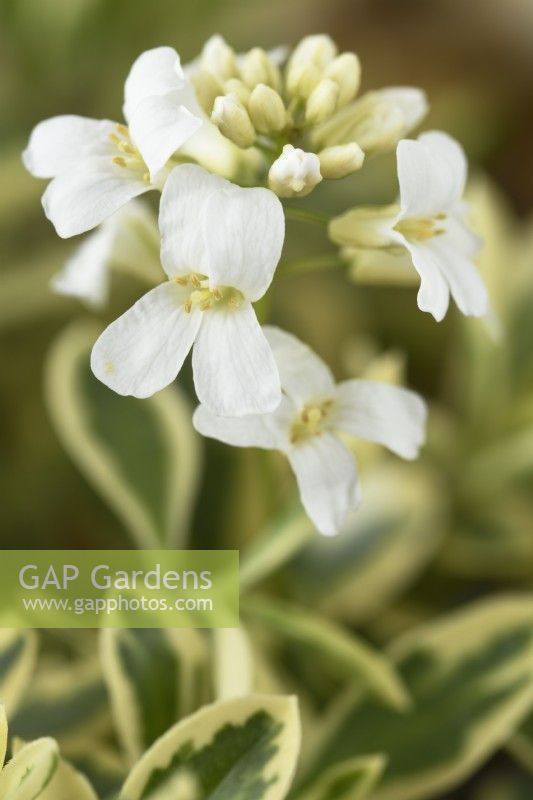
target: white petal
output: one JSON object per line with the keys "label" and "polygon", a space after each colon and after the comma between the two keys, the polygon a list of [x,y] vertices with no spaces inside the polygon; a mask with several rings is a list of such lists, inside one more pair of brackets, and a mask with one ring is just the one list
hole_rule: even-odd
{"label": "white petal", "polygon": [[168,160],[203,124],[201,119],[193,115],[182,103],[181,91],[177,90],[162,96],[154,96],[148,97],[141,101],[130,115],[129,129],[132,140],[139,150],[150,172],[151,179],[155,180],[157,173],[164,167]]}
{"label": "white petal", "polygon": [[282,398],[280,405],[274,412],[263,414],[255,414],[239,417],[224,417],[213,414],[207,407],[200,405],[196,410],[193,417],[193,424],[197,431],[204,436],[215,439],[229,445],[241,447],[256,447],[266,449],[286,449],[288,444],[288,433],[291,421],[295,413],[294,407],[288,398]]}
{"label": "white petal", "polygon": [[402,87],[392,87],[376,90],[374,94],[379,101],[394,107],[400,111],[403,122],[402,129],[402,135],[404,136],[413,129],[417,127],[428,112],[428,104],[426,95],[423,90],[415,87]]}
{"label": "white petal", "polygon": [[303,505],[308,515],[322,535],[331,536],[337,534],[351,511],[356,508],[360,500],[360,494],[354,458],[342,442],[331,434],[323,434],[311,438],[288,450],[287,454],[296,476]]}
{"label": "white petal", "polygon": [[71,167],[81,164],[87,157],[110,154],[114,148],[107,135],[115,130],[115,123],[107,120],[98,120],[72,115],[65,115],[51,118],[40,122],[32,131],[28,145],[22,156],[25,167],[32,175],[42,178],[52,178]]}
{"label": "white petal", "polygon": [[147,397],[162,389],[175,379],[194,341],[202,321],[202,312],[195,308],[187,314],[182,306],[188,292],[174,282],[165,282],[144,295],[137,303],[109,326],[101,335],[93,347],[90,365],[97,378],[120,395],[131,395],[141,398]]}
{"label": "white petal", "polygon": [[163,189],[160,203],[159,224],[161,235],[161,259],[163,266],[169,277],[192,272],[198,272],[205,275],[208,271],[208,257],[204,242],[202,220],[207,199],[213,192],[230,185],[228,181],[210,173],[198,166],[187,164],[174,168],[167,180]]}
{"label": "white petal", "polygon": [[332,423],[337,429],[365,440],[381,444],[407,460],[415,458],[425,439],[425,426],[427,415],[427,409],[423,400],[415,393],[400,387],[369,380],[351,380],[340,383],[337,387],[337,401],[333,412]]}
{"label": "white petal", "polygon": [[178,53],[172,47],[157,47],[144,52],[138,57],[132,66],[125,83],[124,105],[123,110],[125,118],[129,121],[137,105],[147,97],[164,95],[181,87],[185,80]]}
{"label": "white petal", "polygon": [[404,239],[404,243],[412,258],[413,264],[420,277],[420,287],[417,298],[418,307],[423,311],[431,313],[436,321],[442,321],[447,311],[449,303],[449,285],[443,274],[432,250],[428,243],[433,240],[418,242],[411,242]]}
{"label": "white petal", "polygon": [[193,367],[195,387],[199,400],[215,414],[233,417],[272,411],[280,404],[281,394],[278,370],[270,347],[257,321],[254,310],[250,304],[244,303],[239,309],[214,309],[207,311],[193,351]]}
{"label": "white petal", "polygon": [[110,216],[131,199],[145,192],[153,187],[128,170],[114,165],[109,157],[100,157],[86,160],[78,167],[55,177],[48,186],[42,198],[43,205],[46,215],[54,225],[59,236],[66,238],[90,230]]}
{"label": "white petal", "polygon": [[397,149],[397,164],[400,189],[400,200],[402,217],[428,217],[453,209],[462,197],[466,174],[466,162],[460,146],[452,139],[444,134],[435,132],[422,136],[418,141],[410,140],[400,140]]}
{"label": "white petal", "polygon": [[454,231],[451,229],[444,234],[428,240],[425,246],[427,251],[431,251],[432,256],[449,286],[452,296],[460,310],[464,315],[480,317],[486,314],[488,310],[488,295],[486,287],[481,276],[473,262],[461,249],[461,239],[457,240],[454,236]]}
{"label": "white petal", "polygon": [[334,391],[335,383],[333,376],[328,366],[306,345],[296,337],[274,326],[265,326],[263,330],[272,349],[279,371],[283,391],[293,400],[298,407],[313,400],[331,396]]}
{"label": "white petal", "polygon": [[204,237],[209,253],[209,277],[212,285],[232,286],[241,290],[250,301],[254,302],[264,295],[271,282],[282,251],[285,227],[283,208],[278,198],[269,190],[261,188],[245,189],[229,184],[212,195],[207,201],[204,219]]}
{"label": "white petal", "polygon": [[53,277],[50,284],[52,290],[58,294],[77,298],[96,308],[101,307],[107,299],[109,280],[109,262],[111,257],[115,235],[113,227],[104,225],[92,233],[79,245],[62,270]]}

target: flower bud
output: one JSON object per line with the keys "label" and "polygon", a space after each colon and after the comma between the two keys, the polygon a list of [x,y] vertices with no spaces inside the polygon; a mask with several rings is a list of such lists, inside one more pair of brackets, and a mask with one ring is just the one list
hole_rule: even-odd
{"label": "flower bud", "polygon": [[334,58],[337,52],[336,46],[329,36],[323,35],[312,35],[304,38],[297,46],[290,57],[287,67],[286,83],[289,94],[303,99],[307,99],[321,78],[325,68]]}
{"label": "flower bud", "polygon": [[364,152],[357,143],[353,142],[348,144],[330,147],[319,152],[320,168],[323,178],[330,179],[340,179],[360,169],[364,160]]}
{"label": "flower bud", "polygon": [[322,179],[320,171],[320,163],[317,155],[313,153],[308,153],[291,145],[285,145],[282,153],[272,165],[269,172],[269,186],[279,197],[301,197],[309,194]]}
{"label": "flower bud", "polygon": [[221,36],[215,35],[210,38],[204,46],[200,59],[201,67],[209,72],[217,79],[222,82],[238,75],[238,71],[236,57],[234,51],[225,41]]}
{"label": "flower bud", "polygon": [[225,82],[223,94],[232,95],[238,99],[243,106],[247,107],[250,97],[250,91],[243,81],[237,78],[232,78]]}
{"label": "flower bud", "polygon": [[351,210],[331,220],[328,229],[328,234],[332,241],[339,245],[352,247],[373,248],[387,247],[397,244],[397,239],[394,234],[394,227],[399,211],[399,207],[395,205],[379,207],[360,207]]}
{"label": "flower bud", "polygon": [[251,94],[249,104],[249,113],[253,124],[257,131],[264,134],[281,131],[285,127],[287,120],[287,113],[282,99],[278,93],[272,88],[261,83],[256,86]]}
{"label": "flower bud", "polygon": [[334,80],[328,79],[324,79],[319,82],[310,95],[306,105],[306,122],[313,124],[318,124],[332,115],[336,108],[340,92],[338,84]]}
{"label": "flower bud", "polygon": [[224,93],[223,87],[210,72],[201,69],[191,75],[191,79],[195,92],[197,100],[205,112],[210,116],[216,97]]}
{"label": "flower bud", "polygon": [[343,107],[353,100],[360,86],[361,74],[361,66],[358,57],[352,53],[343,53],[328,64],[324,72],[324,77],[334,80],[339,85],[339,96],[337,106],[339,108]]}
{"label": "flower bud", "polygon": [[240,65],[240,72],[243,80],[250,89],[252,89],[259,84],[264,84],[274,89],[279,92],[282,84],[280,69],[273,62],[269,56],[262,48],[256,47],[245,54]]}
{"label": "flower bud", "polygon": [[253,145],[256,137],[256,133],[247,111],[237,97],[230,95],[216,97],[216,99],[211,116],[211,120],[219,129],[221,133],[241,148],[247,148]]}

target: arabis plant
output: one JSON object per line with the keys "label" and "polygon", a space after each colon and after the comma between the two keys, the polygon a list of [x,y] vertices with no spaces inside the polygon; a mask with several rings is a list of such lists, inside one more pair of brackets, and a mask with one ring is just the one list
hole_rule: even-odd
{"label": "arabis plant", "polygon": [[[98,307],[108,298],[110,264],[119,261],[154,287],[104,330],[94,345],[90,362],[95,376],[118,394],[147,398],[174,381],[191,349],[194,383],[200,406],[195,415],[196,428],[205,435],[239,446],[255,446],[284,451],[294,469],[304,506],[318,529],[326,535],[336,534],[358,502],[360,494],[353,455],[342,439],[349,435],[379,443],[404,458],[415,458],[424,439],[426,411],[422,399],[407,390],[364,380],[335,383],[327,366],[298,340],[274,327],[261,328],[253,306],[269,292],[284,244],[285,214],[322,226],[333,242],[352,252],[387,255],[391,274],[410,261],[420,276],[419,306],[440,321],[447,310],[450,292],[463,313],[482,316],[487,308],[487,293],[473,263],[480,242],[469,229],[462,197],[468,169],[460,145],[442,132],[427,133],[414,140],[403,139],[427,112],[424,92],[414,88],[390,88],[357,97],[361,67],[354,53],[340,53],[327,35],[305,37],[291,53],[254,49],[238,56],[220,36],[210,38],[198,59],[182,69],[177,51],[165,46],[147,51],[136,60],[125,83],[124,115],[127,125],[75,117],[57,117],[37,125],[24,156],[25,165],[37,176],[53,178],[43,197],[45,211],[63,237],[103,225],[89,236],[53,281],[53,289]],[[303,198],[325,179],[340,179],[361,168],[366,156],[397,147],[400,202],[381,208],[356,208],[332,220],[322,213],[283,205],[278,198]],[[138,205],[121,209],[127,201],[151,188],[161,189],[158,232],[151,221],[140,224]],[[298,262],[298,271],[346,261],[327,254]],[[144,245],[122,249],[121,242],[140,240],[128,234],[135,228],[149,244],[148,268],[142,267]],[[155,276],[153,258],[160,240],[160,258],[166,276]],[[261,322],[267,321],[269,302],[261,303]]]}
{"label": "arabis plant", "polygon": [[320,532],[328,536],[338,533],[350,512],[356,508],[361,497],[354,456],[340,437],[345,434],[383,445],[404,459],[415,459],[425,437],[426,407],[421,398],[413,392],[394,386],[368,380],[349,380],[336,384],[329,368],[313,351],[295,337],[275,327],[266,326],[264,330],[274,354],[280,374],[283,393],[282,402],[273,413],[234,419],[218,417],[203,405],[194,413],[194,425],[201,434],[232,445],[280,450],[285,453],[296,476],[302,502],[308,514]]}

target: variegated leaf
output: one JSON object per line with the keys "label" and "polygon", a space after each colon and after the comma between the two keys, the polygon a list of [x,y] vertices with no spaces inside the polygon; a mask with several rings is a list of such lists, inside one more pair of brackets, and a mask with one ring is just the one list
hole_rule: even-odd
{"label": "variegated leaf", "polygon": [[376,756],[364,756],[343,761],[331,767],[307,790],[297,796],[297,800],[363,800],[371,794],[382,775],[387,759],[377,754]]}
{"label": "variegated leaf", "polygon": [[234,800],[284,800],[291,783],[300,746],[300,727],[296,700],[291,697],[251,695],[247,697],[212,704],[184,720],[161,737],[133,769],[122,790],[121,800],[169,800],[176,797],[192,800],[213,800],[224,797]]}
{"label": "variegated leaf", "polygon": [[190,513],[195,498],[199,469],[199,440],[192,427],[190,409],[181,391],[174,385],[145,400],[120,396],[109,390],[92,375],[89,364],[90,351],[99,331],[93,322],[82,321],[74,323],[62,332],[52,348],[47,361],[45,377],[46,398],[51,420],[64,447],[88,480],[109,504],[125,525],[136,543],[142,547],[175,547],[184,542],[188,532]]}
{"label": "variegated leaf", "polygon": [[0,797],[4,800],[35,800],[39,798],[52,779],[58,766],[59,754],[57,743],[53,739],[43,738],[24,746],[17,753],[4,767],[0,774]]}
{"label": "variegated leaf", "polygon": [[10,714],[14,711],[27,687],[34,670],[37,654],[38,645],[35,631],[25,630],[0,629],[0,701],[6,706],[6,713]]}
{"label": "variegated leaf", "polygon": [[422,800],[449,790],[463,781],[496,750],[503,745],[526,717],[533,702],[533,596],[515,595],[480,602],[406,634],[394,643],[390,652],[413,697],[413,707],[400,715],[369,702],[357,703],[348,711],[315,767],[319,771],[361,751],[383,752],[389,760],[385,774],[371,800]]}
{"label": "variegated leaf", "polygon": [[170,630],[160,629],[106,629],[101,632],[101,650],[103,671],[110,695],[116,728],[125,751],[130,761],[134,763],[151,744],[178,720],[200,707],[206,699],[207,679],[207,655],[206,644],[201,634],[193,629]]}

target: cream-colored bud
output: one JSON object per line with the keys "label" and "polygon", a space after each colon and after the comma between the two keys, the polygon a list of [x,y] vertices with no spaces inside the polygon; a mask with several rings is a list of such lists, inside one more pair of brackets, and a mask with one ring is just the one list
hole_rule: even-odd
{"label": "cream-colored bud", "polygon": [[328,234],[332,241],[339,245],[352,247],[373,248],[389,247],[397,244],[397,238],[394,231],[394,225],[399,212],[399,207],[395,205],[390,206],[362,207],[353,209],[331,220],[328,229]]}
{"label": "cream-colored bud", "polygon": [[251,90],[260,83],[269,86],[279,92],[282,85],[281,73],[278,66],[274,64],[267,52],[257,46],[245,54],[240,65],[240,72],[243,80]]}
{"label": "cream-colored bud", "polygon": [[272,165],[269,172],[269,186],[279,197],[302,197],[310,193],[322,179],[319,160],[316,154],[306,152],[291,145],[285,145],[282,153]]}
{"label": "cream-colored bud", "polygon": [[224,83],[224,94],[236,96],[243,106],[247,107],[250,97],[250,91],[243,81],[237,78],[232,78]]}
{"label": "cream-colored bud", "polygon": [[210,72],[200,69],[191,76],[191,80],[195,91],[196,97],[201,106],[206,113],[210,116],[216,97],[224,93],[223,87]]}
{"label": "cream-colored bud", "polygon": [[320,81],[310,95],[306,105],[306,121],[311,124],[319,124],[331,116],[334,112],[336,108],[340,92],[338,84],[333,79],[325,79]]}
{"label": "cream-colored bud", "polygon": [[209,72],[217,79],[221,82],[223,82],[233,77],[238,77],[238,70],[236,56],[233,50],[220,35],[214,35],[205,44],[200,57],[201,67]]}
{"label": "cream-colored bud", "polygon": [[329,179],[340,179],[360,169],[364,160],[364,152],[358,144],[354,142],[344,145],[335,146],[322,150],[319,154],[321,173],[324,178]]}
{"label": "cream-colored bud", "polygon": [[255,87],[251,94],[249,104],[249,112],[253,125],[257,131],[264,134],[281,131],[286,126],[287,120],[287,113],[282,99],[278,93],[273,89],[265,84],[260,84]]}
{"label": "cream-colored bud", "polygon": [[335,57],[338,49],[329,36],[323,35],[306,36],[297,46],[288,61],[286,77],[287,89],[290,95],[303,99],[307,99],[322,77],[325,68]]}
{"label": "cream-colored bud", "polygon": [[343,53],[328,64],[324,72],[324,77],[333,79],[339,85],[339,90],[338,107],[341,108],[353,100],[359,88],[361,79],[361,66],[358,57],[353,53]]}
{"label": "cream-colored bud", "polygon": [[241,148],[247,148],[253,145],[256,137],[256,133],[247,111],[238,98],[232,95],[218,96],[215,102],[211,116],[211,120],[219,129],[221,133]]}

